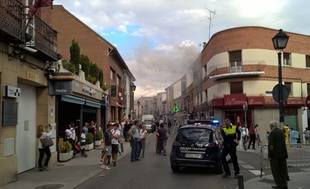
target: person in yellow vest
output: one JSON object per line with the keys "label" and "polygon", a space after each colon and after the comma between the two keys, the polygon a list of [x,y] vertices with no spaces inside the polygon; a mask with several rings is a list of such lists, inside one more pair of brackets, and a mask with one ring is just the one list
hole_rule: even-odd
{"label": "person in yellow vest", "polygon": [[229,154],[231,158],[233,164],[235,177],[239,175],[240,173],[240,169],[238,163],[236,151],[236,147],[238,146],[241,136],[241,134],[239,128],[238,129],[236,125],[233,125],[229,119],[225,119],[225,122],[221,130],[221,133],[223,137],[223,147],[221,159],[225,173],[222,177],[227,177],[231,175],[231,174],[226,157]]}
{"label": "person in yellow vest", "polygon": [[285,124],[283,127],[284,137],[285,137],[285,141],[287,148],[289,145],[289,127]]}

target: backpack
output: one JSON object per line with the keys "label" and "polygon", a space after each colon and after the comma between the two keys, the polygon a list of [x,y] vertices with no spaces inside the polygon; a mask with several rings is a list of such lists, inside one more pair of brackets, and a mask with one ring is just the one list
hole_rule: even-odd
{"label": "backpack", "polygon": [[49,147],[53,145],[54,145],[54,143],[52,139],[48,136],[45,137],[41,139],[40,138],[43,147]]}

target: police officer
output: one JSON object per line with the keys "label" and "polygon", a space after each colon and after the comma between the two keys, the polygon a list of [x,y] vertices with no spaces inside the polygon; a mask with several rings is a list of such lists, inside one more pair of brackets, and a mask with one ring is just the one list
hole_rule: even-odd
{"label": "police officer", "polygon": [[238,164],[236,152],[236,148],[239,143],[241,136],[241,134],[239,128],[235,125],[233,125],[229,119],[225,119],[225,122],[221,130],[221,133],[223,137],[223,147],[221,160],[222,160],[223,167],[225,172],[224,177],[230,176],[231,174],[228,164],[228,162],[226,160],[226,156],[229,154],[231,158],[234,168],[235,176],[239,175],[240,173],[240,169]]}

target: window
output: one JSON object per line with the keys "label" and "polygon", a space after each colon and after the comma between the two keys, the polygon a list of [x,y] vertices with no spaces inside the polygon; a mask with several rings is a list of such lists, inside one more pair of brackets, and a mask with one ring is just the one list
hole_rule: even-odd
{"label": "window", "polygon": [[310,95],[310,83],[307,83],[307,95]]}
{"label": "window", "polygon": [[289,95],[292,95],[292,82],[284,82],[284,84],[287,88],[289,92]]}
{"label": "window", "polygon": [[242,55],[241,50],[237,50],[235,51],[230,51],[229,54],[229,58],[230,66],[241,66],[242,64]]}
{"label": "window", "polygon": [[121,79],[119,75],[117,75],[116,85],[119,86],[121,81]]}
{"label": "window", "polygon": [[306,68],[310,68],[310,55],[306,55]]}
{"label": "window", "polygon": [[112,69],[110,69],[110,78],[113,82],[114,81],[115,73],[116,72]]}
{"label": "window", "polygon": [[230,85],[230,93],[233,94],[243,93],[243,85],[242,81],[238,82],[231,82]]}
{"label": "window", "polygon": [[291,66],[291,53],[283,53],[283,65],[290,66]]}

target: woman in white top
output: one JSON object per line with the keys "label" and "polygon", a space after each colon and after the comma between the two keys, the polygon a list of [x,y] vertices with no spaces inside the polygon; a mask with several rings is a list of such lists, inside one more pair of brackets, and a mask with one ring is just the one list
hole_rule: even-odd
{"label": "woman in white top", "polygon": [[144,158],[145,146],[147,134],[148,133],[145,126],[144,125],[140,125],[140,135],[141,139],[140,142],[141,146],[140,157],[143,158]]}
{"label": "woman in white top", "polygon": [[[47,170],[49,161],[51,156],[51,154],[50,147],[48,146],[43,146],[45,145],[41,142],[44,141],[47,137],[51,137],[51,133],[48,131],[51,130],[47,127],[42,126],[44,125],[39,125],[38,128],[37,136],[38,140],[39,158],[38,162],[39,170],[40,171]],[[44,156],[46,156],[44,164],[44,166],[42,166],[42,162],[44,158]]]}

